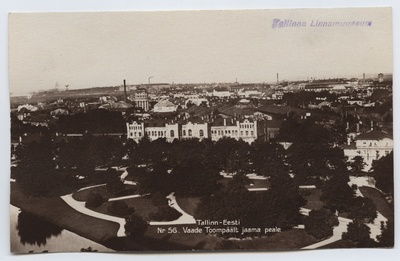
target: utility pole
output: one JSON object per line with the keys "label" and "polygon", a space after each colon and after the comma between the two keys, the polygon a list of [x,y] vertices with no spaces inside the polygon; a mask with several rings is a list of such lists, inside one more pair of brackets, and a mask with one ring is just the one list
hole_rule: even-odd
{"label": "utility pole", "polygon": [[126,104],[127,100],[127,96],[126,85],[126,81],[124,78],[123,82],[124,88],[124,101]]}

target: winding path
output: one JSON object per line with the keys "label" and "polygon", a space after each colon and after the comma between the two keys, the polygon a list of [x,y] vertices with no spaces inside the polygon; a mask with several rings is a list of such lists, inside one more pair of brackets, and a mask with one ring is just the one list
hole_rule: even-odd
{"label": "winding path", "polygon": [[[332,243],[342,239],[342,233],[347,232],[348,224],[354,221],[346,218],[338,217],[339,225],[333,228],[333,236],[327,239],[317,243],[307,246],[301,249],[313,249],[321,247]],[[382,234],[381,227],[381,222],[386,222],[388,221],[381,213],[377,211],[377,216],[373,223],[369,223],[365,224],[370,228],[370,238],[376,241],[378,235]],[[350,186],[354,184],[357,185],[357,189],[355,192],[356,196],[364,197],[364,196],[359,189],[360,186],[366,186],[373,187],[370,181],[367,177],[350,177],[350,181],[349,184]],[[304,215],[308,215],[311,210],[303,208],[299,211]]]}
{"label": "winding path", "polygon": [[124,218],[121,218],[109,215],[99,213],[95,211],[89,209],[85,207],[85,202],[76,201],[72,196],[72,194],[67,194],[69,195],[61,196],[61,197],[68,205],[77,211],[83,214],[97,218],[109,221],[118,223],[120,226],[118,231],[117,234],[118,237],[125,237],[125,226],[126,222]]}
{"label": "winding path", "polygon": [[178,204],[174,195],[174,193],[172,193],[165,198],[167,198],[169,203],[168,203],[171,208],[173,208],[182,214],[177,220],[169,221],[154,221],[150,222],[150,225],[172,225],[191,224],[196,224],[196,221],[193,216],[190,215],[183,211]]}

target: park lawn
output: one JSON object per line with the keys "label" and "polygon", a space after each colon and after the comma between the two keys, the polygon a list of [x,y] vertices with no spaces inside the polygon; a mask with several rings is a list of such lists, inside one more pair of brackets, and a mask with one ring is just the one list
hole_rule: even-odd
{"label": "park lawn", "polygon": [[[94,192],[99,194],[104,197],[103,198],[107,199],[119,196],[115,195],[117,193],[111,193],[107,191],[105,183],[104,185],[87,189],[86,189],[73,193],[73,198],[78,201],[86,201],[90,193]],[[126,190],[134,188],[135,188],[135,186],[126,184],[124,186],[125,191]]]}
{"label": "park lawn", "polygon": [[17,183],[11,183],[11,194],[10,203],[15,206],[27,212],[42,218],[47,221],[66,229],[81,236],[99,243],[101,244],[110,239],[116,236],[119,228],[119,224],[88,216],[76,211],[68,205],[59,197],[53,197],[47,198],[43,197],[39,198],[28,197],[23,194]]}
{"label": "park lawn", "polygon": [[233,241],[238,246],[243,249],[250,250],[280,250],[299,249],[304,247],[319,242],[315,238],[309,235],[302,229],[289,229],[291,230],[284,231],[268,237],[256,238]]}
{"label": "park lawn", "polygon": [[[143,218],[144,220],[149,221],[148,216],[151,213],[158,212],[158,207],[154,206],[150,197],[144,196],[146,197],[133,198],[121,200],[119,201],[125,202],[128,206],[129,207],[133,207],[134,209],[133,215],[134,214]],[[107,201],[100,206],[92,209],[95,211],[104,214],[111,215],[113,214],[109,213],[108,208],[114,201]]]}
{"label": "park lawn", "polygon": [[183,211],[192,216],[194,216],[197,206],[200,202],[201,198],[199,197],[184,197],[186,198],[177,197],[176,200],[178,204],[182,209]]}
{"label": "park lawn", "polygon": [[378,212],[379,212],[385,217],[390,220],[393,220],[394,216],[394,212],[393,211],[389,206],[381,192],[375,189],[375,188],[364,186],[359,187],[359,188],[364,197],[369,198],[375,203]]}
{"label": "park lawn", "polygon": [[[307,202],[307,204],[303,207],[305,208],[313,210],[317,210],[320,209],[325,206],[325,203],[320,200],[320,198],[322,194],[322,190],[320,189],[310,188],[312,189],[300,189],[300,193],[302,196]],[[311,193],[308,195],[306,194]]]}

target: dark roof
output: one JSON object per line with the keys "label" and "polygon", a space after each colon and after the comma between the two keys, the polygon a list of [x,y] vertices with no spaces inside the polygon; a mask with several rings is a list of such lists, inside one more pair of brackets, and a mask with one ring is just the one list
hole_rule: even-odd
{"label": "dark roof", "polygon": [[210,125],[215,126],[224,126],[224,120],[226,120],[226,126],[236,126],[236,122],[231,118],[226,119],[220,118],[216,118],[212,124]]}
{"label": "dark roof", "polygon": [[340,145],[340,148],[345,149],[356,149],[357,147],[356,148],[356,144],[357,143],[354,142],[350,143],[350,145],[346,144],[344,144]]}
{"label": "dark roof", "polygon": [[253,108],[239,108],[235,106],[223,106],[217,109],[222,114],[230,116],[240,116],[251,115],[255,113],[257,111]]}
{"label": "dark roof", "polygon": [[376,130],[374,130],[360,135],[356,137],[356,140],[380,140],[384,138],[388,138],[392,139],[392,138],[388,133]]}
{"label": "dark roof", "polygon": [[164,127],[168,121],[163,119],[153,119],[149,120],[146,120],[145,122],[145,126],[148,127]]}
{"label": "dark roof", "polygon": [[286,114],[289,112],[295,112],[300,115],[307,112],[306,110],[298,108],[294,108],[289,106],[280,106],[270,105],[267,105],[257,108],[257,111],[264,113],[282,114]]}
{"label": "dark roof", "polygon": [[211,109],[206,107],[193,105],[186,109],[186,113],[187,111],[190,115],[191,114],[199,116],[207,115],[211,113]]}
{"label": "dark roof", "polygon": [[282,123],[282,120],[267,120],[266,123],[267,128],[280,128]]}

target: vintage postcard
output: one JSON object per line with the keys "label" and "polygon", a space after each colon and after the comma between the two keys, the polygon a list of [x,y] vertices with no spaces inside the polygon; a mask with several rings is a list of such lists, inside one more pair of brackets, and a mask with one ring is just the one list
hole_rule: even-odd
{"label": "vintage postcard", "polygon": [[11,128],[10,225],[11,253],[71,252],[131,252],[285,250],[347,248],[390,248],[394,246],[392,66],[392,9],[368,8],[208,11],[31,13],[10,13],[9,18],[9,75]]}

